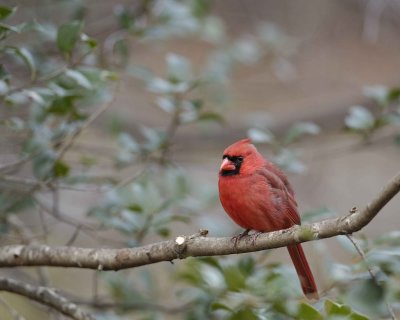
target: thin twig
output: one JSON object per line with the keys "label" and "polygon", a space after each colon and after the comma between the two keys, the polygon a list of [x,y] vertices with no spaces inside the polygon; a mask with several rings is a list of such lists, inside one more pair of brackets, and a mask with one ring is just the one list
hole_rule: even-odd
{"label": "thin twig", "polygon": [[52,185],[52,192],[51,190],[52,198],[52,213],[54,217],[58,217],[59,215],[59,192],[58,183],[57,179],[54,179],[54,183]]}
{"label": "thin twig", "polygon": [[46,220],[44,217],[42,208],[38,208],[37,212],[38,212],[40,222],[43,234],[43,236],[44,234],[43,241],[46,245],[48,241],[48,234],[49,232]]}
{"label": "thin twig", "polygon": [[165,136],[164,143],[161,150],[161,154],[159,160],[160,163],[163,164],[167,163],[168,158],[168,154],[179,126],[181,125],[182,101],[184,99],[185,95],[189,94],[192,90],[196,88],[198,84],[197,82],[193,82],[190,86],[185,92],[181,93],[174,94],[173,98],[175,103],[175,109],[165,132]]}
{"label": "thin twig", "polygon": [[83,124],[68,137],[66,139],[58,151],[57,160],[61,160],[65,154],[72,146],[80,136],[86,127],[87,127],[91,124],[104,112],[113,104],[116,98],[120,82],[118,81],[116,85],[110,100],[95,110]]}
{"label": "thin twig", "polygon": [[35,286],[19,281],[12,279],[0,277],[0,291],[6,291],[21,295],[45,305],[51,307],[59,312],[72,318],[78,320],[92,320],[94,319],[91,315],[84,311],[79,308],[76,304],[69,301],[64,297],[51,288],[40,286]]}
{"label": "thin twig", "polygon": [[67,246],[71,246],[74,243],[78,236],[81,229],[81,225],[78,225],[75,229],[72,235],[68,241],[67,241],[65,245]]}
{"label": "thin twig", "polygon": [[[375,283],[375,284],[379,285],[378,281],[375,275],[369,265],[366,258],[365,254],[362,249],[357,243],[356,241],[351,234],[346,234],[346,236],[353,245],[363,261],[364,264],[371,278]],[[389,302],[385,301],[387,308],[392,320],[397,320],[393,309]]]}
{"label": "thin twig", "polygon": [[[29,178],[25,178],[14,176],[8,175],[4,175],[0,177],[0,187],[3,180],[8,186],[13,185],[20,189],[24,186],[35,186],[41,183],[41,181],[35,179]],[[94,187],[88,188],[93,185],[87,182],[87,187],[84,186],[80,187],[61,183],[58,180],[58,188],[63,189],[75,191],[94,192],[98,192],[101,188],[93,182]],[[113,180],[108,177],[98,177],[98,180],[102,179],[107,180]],[[50,186],[42,184],[43,188],[47,188]],[[94,177],[89,177],[92,178]]]}
{"label": "thin twig", "polygon": [[32,155],[26,155],[21,158],[14,161],[6,164],[0,167],[0,176],[4,174],[6,174],[12,171],[17,169],[24,164],[30,160],[31,160]]}
{"label": "thin twig", "polygon": [[[91,224],[84,224],[80,221],[73,218],[61,212],[59,214],[57,217],[52,214],[52,209],[48,208],[46,204],[37,197],[36,196],[33,200],[36,205],[45,213],[48,214],[54,218],[59,222],[69,225],[75,228],[75,232],[81,232],[93,239],[97,241],[103,241],[109,245],[113,244],[120,247],[124,243],[113,238],[97,236],[97,232],[99,231],[100,226],[96,224],[97,225]],[[69,241],[74,240],[71,242],[75,241],[73,234]],[[78,236],[78,234],[75,235]]]}
{"label": "thin twig", "polygon": [[57,215],[54,214],[54,210],[50,209],[44,202],[37,197],[33,197],[35,198],[33,200],[36,205],[46,213],[63,223],[67,224],[76,228],[78,227],[83,230],[85,229],[90,230],[95,230],[97,227],[97,225],[93,225],[85,224],[81,223],[80,221],[70,217],[60,212],[59,211]]}
{"label": "thin twig", "polygon": [[116,302],[103,299],[99,299],[98,301],[88,300],[90,301],[76,299],[73,300],[76,304],[88,306],[98,309],[102,310],[106,309],[110,309],[135,310],[147,310],[156,311],[172,315],[180,313],[193,307],[193,302],[184,303],[184,304],[176,306],[163,305],[155,303],[147,302],[138,302],[140,303],[132,302]]}
{"label": "thin twig", "polygon": [[181,108],[181,103],[179,99],[180,98],[176,98],[176,107],[165,133],[165,138],[160,157],[160,163],[164,165],[167,161],[169,151],[172,144],[172,141],[180,124]]}
{"label": "thin twig", "polygon": [[137,179],[143,175],[146,171],[147,167],[145,167],[138,171],[137,171],[123,179],[114,186],[111,188],[115,189],[119,189],[124,187],[133,181]]}

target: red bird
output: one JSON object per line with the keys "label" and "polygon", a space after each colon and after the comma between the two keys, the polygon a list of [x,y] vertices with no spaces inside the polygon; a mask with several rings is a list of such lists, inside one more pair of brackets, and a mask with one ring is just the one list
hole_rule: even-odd
{"label": "red bird", "polygon": [[[247,230],[241,235],[245,235],[251,230],[262,232],[270,232],[289,228],[301,224],[293,190],[284,173],[276,166],[264,158],[257,150],[250,139],[244,139],[236,142],[224,150],[222,162],[219,173],[219,193],[221,204],[230,217],[240,226]],[[303,292],[308,298],[318,298],[317,288],[313,276],[301,245],[297,244],[287,247],[300,281]]]}

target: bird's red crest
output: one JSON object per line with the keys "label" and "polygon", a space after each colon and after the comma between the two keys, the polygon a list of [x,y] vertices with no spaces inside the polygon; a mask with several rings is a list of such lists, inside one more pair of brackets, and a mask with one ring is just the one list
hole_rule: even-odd
{"label": "bird's red crest", "polygon": [[251,139],[247,138],[238,141],[234,143],[228,147],[224,150],[224,154],[231,155],[240,155],[244,156],[245,155],[253,152],[257,150],[256,149],[255,147],[252,143]]}

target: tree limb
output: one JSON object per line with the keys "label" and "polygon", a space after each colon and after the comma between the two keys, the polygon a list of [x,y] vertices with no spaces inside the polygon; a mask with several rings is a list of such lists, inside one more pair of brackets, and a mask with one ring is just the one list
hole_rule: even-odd
{"label": "tree limb", "polygon": [[0,267],[31,266],[47,266],[84,268],[104,270],[118,270],[146,265],[163,261],[171,261],[175,259],[182,259],[188,257],[225,255],[257,251],[287,246],[292,244],[327,238],[339,235],[349,234],[358,231],[368,224],[379,212],[400,190],[400,171],[367,206],[360,211],[354,208],[347,215],[337,218],[329,219],[301,226],[297,226],[284,230],[261,234],[253,241],[245,241],[251,239],[245,238],[236,244],[229,237],[219,238],[205,237],[208,231],[204,230],[199,233],[191,236],[179,236],[174,240],[165,241],[134,248],[112,249],[104,249],[68,247],[52,247],[45,245],[12,245],[0,247]]}
{"label": "tree limb", "polygon": [[61,313],[70,317],[77,320],[93,320],[94,318],[90,315],[79,308],[76,304],[69,301],[64,297],[57,293],[52,289],[47,287],[37,286],[37,287],[26,283],[11,279],[0,277],[0,291],[6,291],[21,295],[53,308]]}

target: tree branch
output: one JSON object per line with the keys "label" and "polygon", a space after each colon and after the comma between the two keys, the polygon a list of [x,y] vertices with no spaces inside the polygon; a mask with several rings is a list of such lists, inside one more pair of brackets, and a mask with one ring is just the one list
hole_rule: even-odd
{"label": "tree branch", "polygon": [[88,306],[94,308],[98,310],[105,310],[109,309],[116,310],[125,310],[123,311],[132,310],[143,310],[156,311],[172,315],[180,313],[193,307],[193,302],[187,302],[177,306],[163,305],[152,302],[116,302],[105,299],[99,299],[98,301],[86,300],[80,300],[78,299],[74,301],[76,304]]}
{"label": "tree branch", "polygon": [[54,290],[50,288],[40,286],[36,287],[26,283],[11,279],[0,277],[0,291],[6,291],[21,295],[53,308],[61,313],[70,317],[77,320],[93,320],[94,318],[90,315],[79,308],[76,304],[69,301]]}
{"label": "tree branch", "polygon": [[251,239],[245,238],[236,244],[229,237],[219,238],[205,238],[208,232],[204,230],[197,234],[190,236],[179,236],[174,240],[165,241],[134,248],[112,249],[103,249],[68,247],[52,247],[45,245],[16,245],[4,246],[0,248],[0,267],[31,266],[47,266],[84,268],[104,270],[118,270],[146,265],[164,261],[171,261],[175,259],[182,259],[188,257],[225,255],[257,251],[287,246],[292,244],[327,238],[339,235],[349,234],[358,231],[368,224],[379,212],[400,190],[400,171],[367,206],[360,211],[354,208],[347,215],[337,218],[329,219],[307,225],[297,226],[284,230],[261,234],[255,241],[245,241]]}

